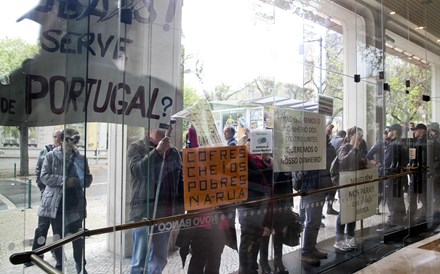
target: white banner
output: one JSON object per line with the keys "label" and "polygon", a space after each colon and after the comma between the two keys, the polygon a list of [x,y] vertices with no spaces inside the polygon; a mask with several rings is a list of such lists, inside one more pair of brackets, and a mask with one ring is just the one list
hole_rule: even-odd
{"label": "white banner", "polygon": [[318,170],[326,168],[326,149],[325,116],[321,114],[290,109],[286,109],[274,108],[274,115],[274,172],[285,172],[305,170]]}
{"label": "white banner", "polygon": [[40,2],[42,3],[17,20],[32,20],[40,24],[40,52],[32,59],[26,61],[10,75],[10,85],[0,85],[0,95],[1,107],[0,125],[19,125],[26,122],[28,126],[42,126],[68,123],[89,122],[99,122],[122,123],[135,126],[166,127],[174,107],[174,98],[179,82],[179,69],[181,26],[181,0],[166,0],[124,1],[125,5],[118,9],[119,0],[103,0],[95,1],[83,0],[67,1],[53,0]]}
{"label": "white banner", "polygon": [[219,133],[208,101],[205,99],[201,99],[190,107],[172,115],[173,118],[182,118],[191,121],[197,133],[198,139],[199,137],[200,146],[225,146],[226,142]]}
{"label": "white banner", "polygon": [[[339,190],[341,221],[342,224],[358,221],[374,215],[376,212],[378,201],[378,190],[377,183],[373,182],[374,183],[365,184],[348,188],[344,188]],[[373,180],[378,178],[378,172],[377,168],[368,169],[355,171],[340,172],[340,177],[339,179],[340,185],[344,185]]]}

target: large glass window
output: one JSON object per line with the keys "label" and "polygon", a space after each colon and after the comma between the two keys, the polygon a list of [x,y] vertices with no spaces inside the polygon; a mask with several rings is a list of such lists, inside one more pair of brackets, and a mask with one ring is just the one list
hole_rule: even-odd
{"label": "large glass window", "polygon": [[[403,1],[401,7],[387,1],[268,1],[264,0],[74,1],[48,0],[44,1],[9,1],[0,14],[3,21],[0,39],[0,213],[3,237],[0,248],[0,273],[42,273],[29,254],[39,255],[50,265],[68,273],[80,273],[84,268],[90,273],[145,273],[157,271],[165,273],[233,272],[296,273],[324,271],[360,256],[373,261],[384,256],[383,245],[395,239],[394,248],[401,248],[412,235],[434,225],[438,191],[436,187],[439,133],[436,83],[439,78],[437,49],[433,45],[435,29],[420,25],[412,1]],[[78,237],[52,252],[44,248],[72,235]],[[24,261],[18,261],[16,254],[23,253]]]}

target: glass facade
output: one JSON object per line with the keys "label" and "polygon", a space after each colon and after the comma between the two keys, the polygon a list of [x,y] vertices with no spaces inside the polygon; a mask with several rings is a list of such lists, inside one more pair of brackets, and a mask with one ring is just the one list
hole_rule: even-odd
{"label": "glass facade", "polygon": [[410,243],[439,224],[440,191],[438,187],[440,157],[438,88],[440,57],[440,25],[436,25],[439,4],[434,1],[286,0],[169,0],[165,1],[63,0],[15,0],[3,5],[0,44],[0,225],[2,233],[0,244],[0,273],[42,273],[57,269],[65,273],[287,273],[320,273],[361,257],[371,263]]}

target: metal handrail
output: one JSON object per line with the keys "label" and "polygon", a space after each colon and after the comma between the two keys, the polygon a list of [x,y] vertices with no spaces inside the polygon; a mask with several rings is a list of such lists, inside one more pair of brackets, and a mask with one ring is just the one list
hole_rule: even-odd
{"label": "metal handrail", "polygon": [[[57,274],[62,273],[42,259],[40,256],[56,248],[60,247],[81,237],[86,237],[136,228],[147,226],[151,226],[156,224],[201,216],[212,211],[212,209],[207,209],[205,210],[199,210],[177,215],[150,220],[146,219],[138,222],[107,227],[90,230],[85,229],[76,233],[72,234],[52,243],[34,250],[16,253],[12,254],[9,259],[11,263],[15,265],[28,263],[32,262],[41,269],[49,273]],[[301,197],[313,195],[319,193],[332,191],[350,187],[356,186],[392,179],[409,175],[414,173],[415,168],[405,168],[406,171],[396,174],[384,176],[381,176],[376,179],[339,186],[334,186],[306,192],[299,192],[274,196],[270,198],[261,199],[254,201],[243,202],[238,204],[225,205],[221,207],[222,211],[233,210],[240,206],[250,206],[268,202],[282,200],[299,196]]]}

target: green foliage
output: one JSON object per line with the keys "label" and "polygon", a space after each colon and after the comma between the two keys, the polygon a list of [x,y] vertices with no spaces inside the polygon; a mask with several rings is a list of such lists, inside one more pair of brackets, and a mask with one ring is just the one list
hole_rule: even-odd
{"label": "green foliage", "polygon": [[19,127],[9,126],[4,126],[3,129],[2,133],[3,137],[12,137],[16,139],[18,139],[20,135],[20,132]]}
{"label": "green foliage", "polygon": [[[386,118],[387,124],[400,123],[406,123],[410,121],[421,122],[426,122],[431,113],[431,103],[429,102],[422,101],[422,95],[430,95],[431,72],[429,68],[420,67],[404,61],[400,58],[388,55],[387,58],[387,70],[389,78],[390,91],[386,93],[386,98],[387,114]],[[410,80],[410,87],[406,87],[406,80]]]}
{"label": "green foliage", "polygon": [[5,38],[0,40],[0,80],[7,76],[13,71],[22,65],[22,64],[26,59],[34,57],[38,51],[39,48],[37,44],[30,44],[19,38]]}

